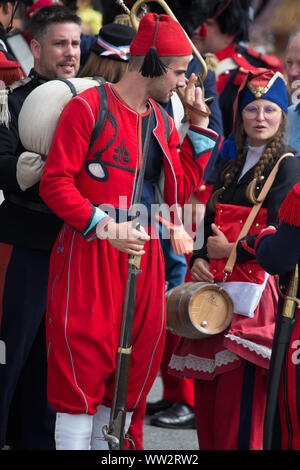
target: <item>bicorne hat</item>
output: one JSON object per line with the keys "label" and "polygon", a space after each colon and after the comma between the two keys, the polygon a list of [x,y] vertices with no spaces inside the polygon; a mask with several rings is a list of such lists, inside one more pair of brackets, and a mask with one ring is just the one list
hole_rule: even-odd
{"label": "bicorne hat", "polygon": [[95,53],[100,56],[119,61],[128,61],[129,55],[130,44],[134,38],[136,34],[133,28],[123,24],[114,23],[105,25],[100,29],[99,34],[96,41],[91,48],[91,51]]}
{"label": "bicorne hat", "polygon": [[236,157],[237,152],[235,143],[234,134],[237,117],[248,104],[258,99],[264,99],[276,103],[286,114],[288,110],[288,99],[286,83],[283,75],[279,72],[275,72],[271,70],[262,68],[248,72],[238,91],[233,108],[234,112],[233,123],[233,128],[232,132],[222,146],[221,155],[225,158],[230,159]]}

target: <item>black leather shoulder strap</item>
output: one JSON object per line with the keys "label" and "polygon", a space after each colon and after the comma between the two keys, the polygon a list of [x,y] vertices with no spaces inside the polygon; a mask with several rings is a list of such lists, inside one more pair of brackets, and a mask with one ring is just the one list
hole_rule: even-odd
{"label": "black leather shoulder strap", "polygon": [[[94,128],[92,132],[89,147],[89,151],[97,140],[101,133],[106,119],[107,113],[107,109],[108,101],[107,94],[106,90],[104,86],[105,80],[101,77],[96,77],[100,85],[96,87],[96,88],[99,93],[100,97],[100,110],[97,121]],[[71,91],[73,98],[77,96],[77,92],[75,87],[73,83],[67,79],[60,78],[56,80],[62,81],[68,85]]]}
{"label": "black leather shoulder strap", "polygon": [[96,88],[100,96],[100,109],[97,121],[93,130],[91,137],[89,146],[89,150],[90,150],[97,140],[101,133],[107,116],[108,106],[108,101],[107,92],[105,87],[104,84],[102,84],[96,87]]}
{"label": "black leather shoulder strap", "polygon": [[64,83],[69,87],[72,94],[73,99],[76,95],[77,97],[77,92],[75,87],[73,83],[70,80],[62,78],[57,78],[55,79]]}

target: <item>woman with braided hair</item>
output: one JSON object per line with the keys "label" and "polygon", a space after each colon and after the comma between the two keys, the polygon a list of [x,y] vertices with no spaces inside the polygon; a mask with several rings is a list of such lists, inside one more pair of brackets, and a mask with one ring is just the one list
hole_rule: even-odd
{"label": "woman with braided hair", "polygon": [[[257,148],[256,156],[260,158],[255,166],[253,178],[247,187],[246,194],[251,203],[255,203],[256,199],[255,195],[261,188],[264,182],[264,170],[267,165],[273,162],[277,153],[281,150],[286,130],[287,120],[286,114],[282,113],[281,120],[278,130],[270,142],[265,145],[257,146],[246,145],[249,137],[246,132],[243,122],[241,120],[238,122],[235,140],[237,149],[237,154],[236,158],[225,165],[221,175],[224,180],[223,187],[215,191],[209,205],[214,208],[225,189],[231,185],[237,175],[244,166],[247,157],[248,165],[242,170],[245,175],[245,168],[249,167],[250,154],[254,151],[253,147]],[[257,109],[255,106],[245,109],[252,120],[252,113],[257,113]],[[269,113],[274,110],[271,106]]]}
{"label": "woman with braided hair", "polygon": [[[223,332],[207,338],[195,339],[182,338],[172,357],[169,367],[169,372],[176,375],[194,378],[195,390],[195,410],[199,447],[203,450],[248,450],[261,449],[267,378],[273,338],[278,297],[275,280],[264,271],[257,263],[254,246],[257,236],[264,227],[277,224],[278,210],[284,198],[296,182],[300,181],[300,162],[284,143],[287,108],[287,95],[285,82],[281,74],[259,68],[256,73],[249,73],[240,88],[235,103],[236,124],[234,134],[224,144],[224,153],[229,159],[219,175],[206,209],[203,247],[193,253],[191,260],[191,274],[193,281],[218,282],[226,281],[223,288],[235,285],[236,295],[232,295],[234,313],[231,325]],[[236,247],[236,261],[230,276],[225,281],[223,269],[244,223],[268,176],[281,156],[289,152],[281,161],[276,177],[247,235],[239,241]]]}

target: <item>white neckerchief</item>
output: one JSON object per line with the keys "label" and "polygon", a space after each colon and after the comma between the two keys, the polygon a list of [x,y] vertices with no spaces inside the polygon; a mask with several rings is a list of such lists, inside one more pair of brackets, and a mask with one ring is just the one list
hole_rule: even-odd
{"label": "white neckerchief", "polygon": [[239,177],[239,181],[249,169],[256,165],[256,164],[259,160],[262,154],[265,147],[265,145],[263,145],[258,147],[250,146],[249,144],[245,162],[241,173]]}

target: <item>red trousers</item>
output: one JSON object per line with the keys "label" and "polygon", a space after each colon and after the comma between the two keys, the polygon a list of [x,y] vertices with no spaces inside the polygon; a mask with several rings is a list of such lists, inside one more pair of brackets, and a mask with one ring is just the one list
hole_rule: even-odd
{"label": "red trousers", "polygon": [[[128,263],[128,255],[117,250],[106,240],[95,240],[88,242],[66,224],[62,229],[53,249],[51,259],[47,311],[48,377],[48,399],[55,410],[62,412],[95,414],[100,403],[110,407],[112,402],[117,355],[127,279]],[[128,411],[134,410],[138,405],[139,401],[145,399],[151,388],[159,369],[164,346],[165,330],[164,262],[159,239],[152,238],[145,246],[146,253],[142,256],[137,285],[133,330],[127,406]]]}
{"label": "red trousers", "polygon": [[[160,368],[163,385],[163,398],[173,403],[181,402],[190,405],[192,408],[194,405],[194,388],[193,379],[187,379],[171,376],[167,371],[169,362],[172,354],[179,339],[180,338],[168,331],[166,333],[166,341]],[[135,444],[135,448],[138,450],[143,450],[143,430],[146,407],[146,396],[144,402],[140,402],[138,406],[134,411],[131,422],[129,433]]]}

